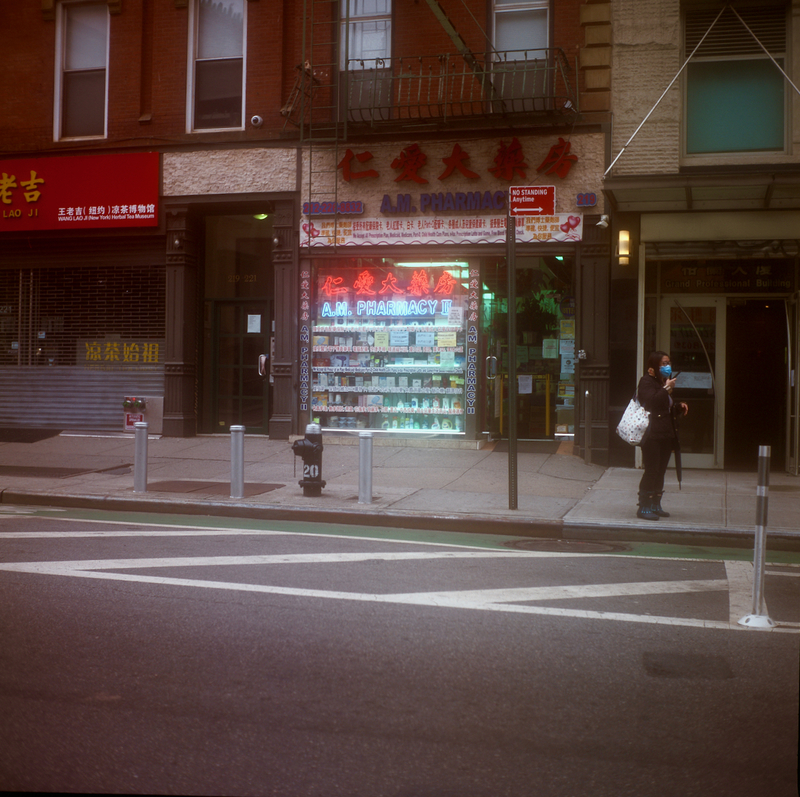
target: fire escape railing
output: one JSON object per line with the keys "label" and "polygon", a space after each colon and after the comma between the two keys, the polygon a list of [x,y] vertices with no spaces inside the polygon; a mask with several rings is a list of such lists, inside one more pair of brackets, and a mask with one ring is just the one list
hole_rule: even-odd
{"label": "fire escape railing", "polygon": [[[348,123],[376,126],[391,123],[426,120],[438,123],[452,122],[457,119],[505,117],[517,115],[577,113],[579,109],[576,72],[560,47],[534,50],[495,52],[487,56],[467,59],[455,54],[363,60],[350,59],[334,87],[339,99],[327,107],[335,109],[336,119],[328,120],[332,125],[347,119]],[[307,64],[298,74],[292,96],[311,98],[319,83],[312,64]],[[299,127],[310,120],[300,118],[300,107],[315,107],[313,102],[292,102],[291,96],[282,112],[287,119]]]}

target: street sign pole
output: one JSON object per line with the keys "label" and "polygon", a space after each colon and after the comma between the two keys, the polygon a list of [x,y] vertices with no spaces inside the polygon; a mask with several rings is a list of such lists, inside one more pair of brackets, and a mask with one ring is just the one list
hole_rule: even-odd
{"label": "street sign pole", "polygon": [[508,348],[508,418],[509,422],[508,445],[509,509],[515,510],[518,508],[517,483],[517,381],[516,356],[516,270],[515,266],[516,220],[511,214],[509,201],[507,216],[507,298]]}

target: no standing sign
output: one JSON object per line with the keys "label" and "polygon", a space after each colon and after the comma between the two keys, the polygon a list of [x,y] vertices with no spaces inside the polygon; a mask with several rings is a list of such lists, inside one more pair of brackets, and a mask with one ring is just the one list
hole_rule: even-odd
{"label": "no standing sign", "polygon": [[555,215],[555,186],[510,186],[509,191],[509,214],[512,216]]}

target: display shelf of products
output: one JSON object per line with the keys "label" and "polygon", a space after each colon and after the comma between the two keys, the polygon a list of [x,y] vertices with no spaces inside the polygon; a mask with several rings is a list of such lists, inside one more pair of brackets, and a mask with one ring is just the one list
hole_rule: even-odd
{"label": "display shelf of products", "polygon": [[[376,326],[345,329],[342,340],[321,335],[320,332],[341,332],[341,328],[316,327],[314,331],[314,344],[312,348],[312,413],[324,429],[372,429],[390,432],[411,431],[422,433],[460,434],[464,431],[465,362],[464,358],[463,331],[460,327]],[[457,345],[439,346],[392,346],[376,345],[373,335],[362,342],[370,329],[385,333],[387,329],[434,335],[443,332],[449,337],[444,340]]]}

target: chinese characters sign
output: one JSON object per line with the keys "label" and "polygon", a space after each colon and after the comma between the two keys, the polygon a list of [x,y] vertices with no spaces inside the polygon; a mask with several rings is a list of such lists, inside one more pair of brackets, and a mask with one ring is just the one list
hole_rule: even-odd
{"label": "chinese characters sign", "polygon": [[792,263],[758,260],[751,261],[726,261],[708,262],[704,264],[675,262],[662,264],[661,273],[661,290],[665,293],[690,293],[695,294],[718,293],[756,293],[789,292],[795,290]]}
{"label": "chinese characters sign", "polygon": [[[390,244],[459,244],[506,243],[506,218],[503,213],[478,217],[467,216],[382,218],[334,219],[311,218],[301,221],[300,245],[304,247],[351,246]],[[576,242],[582,239],[582,216],[569,214],[516,217],[517,242],[521,243]]]}
{"label": "chinese characters sign", "polygon": [[20,159],[0,161],[0,232],[158,226],[159,168],[159,153],[133,153],[129,154]]}
{"label": "chinese characters sign", "polygon": [[165,340],[123,339],[117,336],[77,340],[76,361],[79,366],[96,370],[106,370],[125,371],[144,370],[164,365]]}
{"label": "chinese characters sign", "polygon": [[[389,164],[396,182],[413,182],[421,185],[428,184],[432,177],[444,182],[455,173],[470,180],[479,179],[480,174],[473,170],[469,152],[458,143],[453,144],[450,154],[440,158],[430,158],[417,142],[403,148]],[[523,146],[517,138],[513,137],[510,142],[500,140],[490,164],[486,162],[482,170],[500,180],[509,182],[515,179],[529,179],[527,171],[532,167],[527,163]],[[337,166],[343,180],[348,183],[366,178],[378,178],[382,175],[372,152],[368,150],[356,151],[348,148]],[[559,137],[558,142],[552,146],[535,171],[548,175],[555,175],[562,179],[566,178],[574,164],[578,162],[578,157],[570,152],[572,143]]]}
{"label": "chinese characters sign", "polygon": [[434,317],[448,318],[452,308],[461,305],[464,287],[449,270],[428,269],[423,263],[413,270],[363,264],[356,268],[339,268],[331,272],[320,270],[316,282],[316,299],[318,319],[357,318],[363,321],[370,319]]}

